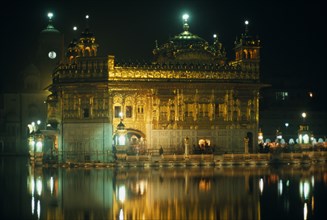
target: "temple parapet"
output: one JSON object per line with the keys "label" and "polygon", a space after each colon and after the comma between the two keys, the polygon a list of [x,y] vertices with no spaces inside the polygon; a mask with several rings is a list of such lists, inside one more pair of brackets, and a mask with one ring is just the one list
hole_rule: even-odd
{"label": "temple parapet", "polygon": [[62,64],[54,71],[54,81],[58,82],[62,82],[74,80],[75,81],[89,79],[96,80],[108,80],[109,75],[109,80],[113,81],[140,80],[140,81],[152,79],[156,80],[160,79],[183,80],[259,80],[259,72],[255,71],[255,69],[251,69],[248,71],[244,71],[238,66],[194,65],[169,65],[147,64],[118,64],[109,70],[108,69],[108,60],[105,58],[97,58],[85,60],[84,58],[76,59],[76,62],[72,64]]}
{"label": "temple parapet", "polygon": [[85,81],[87,79],[88,80],[99,81],[108,80],[108,69],[107,58],[101,57],[90,57],[86,58],[82,57],[78,57],[74,63],[64,63],[58,66],[55,70],[53,74],[53,81],[56,82]]}
{"label": "temple parapet", "polygon": [[164,68],[160,66],[155,66],[131,67],[119,67],[119,66],[115,68],[115,70],[109,73],[109,79],[115,81],[124,80],[122,81],[131,80],[139,80],[160,79],[185,80],[259,80],[259,72],[244,72],[240,71],[237,67],[226,68],[220,71],[208,67],[207,69],[205,68],[199,69],[201,68],[192,69],[188,67],[174,68]]}

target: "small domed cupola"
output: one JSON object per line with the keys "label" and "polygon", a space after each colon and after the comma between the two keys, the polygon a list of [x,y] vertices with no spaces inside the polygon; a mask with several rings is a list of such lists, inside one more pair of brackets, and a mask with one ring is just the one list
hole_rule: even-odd
{"label": "small domed cupola", "polygon": [[244,33],[238,38],[236,39],[234,43],[235,57],[236,61],[241,60],[256,60],[260,59],[260,40],[256,37],[249,35],[249,31],[248,26],[249,26],[249,22],[247,19],[244,23],[245,27]]}
{"label": "small domed cupola", "polygon": [[260,41],[258,37],[254,37],[250,35],[249,34],[249,21],[244,21],[245,29],[244,33],[240,35],[240,37],[235,40],[234,44],[235,60],[231,61],[230,65],[242,67],[240,68],[244,71],[258,73],[260,72]]}
{"label": "small domed cupola", "polygon": [[60,33],[53,25],[52,17],[54,16],[52,12],[49,12],[48,15],[47,15],[49,19],[47,27],[41,31],[41,35],[43,33],[47,34],[45,33],[56,33],[60,34]]}
{"label": "small domed cupola", "polygon": [[95,41],[95,37],[94,33],[90,31],[89,24],[88,25],[89,15],[86,15],[86,26],[85,30],[81,33],[80,37],[76,45],[78,49],[78,55],[83,57],[88,56],[97,56],[97,50],[99,46]]}
{"label": "small domed cupola", "polygon": [[184,13],[183,18],[183,32],[173,37],[166,43],[160,46],[159,47],[156,43],[156,47],[153,51],[154,57],[156,63],[187,63],[191,64],[202,63],[210,63],[215,62],[219,60],[225,60],[225,53],[222,47],[221,43],[215,45],[210,45],[207,41],[200,37],[190,32],[189,29],[190,28],[188,23],[189,15]]}
{"label": "small domed cupola", "polygon": [[117,130],[125,130],[125,126],[122,121],[122,119],[121,119],[119,124],[117,126]]}

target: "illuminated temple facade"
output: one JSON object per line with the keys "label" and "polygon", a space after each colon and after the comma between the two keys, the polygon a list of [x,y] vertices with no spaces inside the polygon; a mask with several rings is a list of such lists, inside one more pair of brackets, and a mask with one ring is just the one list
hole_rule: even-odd
{"label": "illuminated temple facade", "polygon": [[206,40],[190,32],[187,18],[184,18],[183,29],[181,33],[171,38],[165,43],[161,45],[156,44],[153,51],[154,59],[151,63],[134,64],[128,63],[119,63],[112,54],[105,57],[98,56],[98,44],[94,35],[88,27],[81,33],[80,37],[72,41],[67,50],[65,59],[53,72],[52,83],[47,89],[52,93],[47,97],[48,109],[48,122],[56,132],[52,133],[55,148],[63,152],[105,152],[112,151],[114,147],[133,153],[149,152],[163,147],[165,152],[185,152],[185,145],[189,146],[188,153],[192,153],[196,148],[210,148],[218,152],[255,152],[256,148],[259,117],[259,90],[264,85],[260,83],[260,40],[250,35],[247,29],[247,24],[243,34],[235,40],[234,49],[235,57],[228,60],[224,47],[215,34],[213,44],[209,44]]}

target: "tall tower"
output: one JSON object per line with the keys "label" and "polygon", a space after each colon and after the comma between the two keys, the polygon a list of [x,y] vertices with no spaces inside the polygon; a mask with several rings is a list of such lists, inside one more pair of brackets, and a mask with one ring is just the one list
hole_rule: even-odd
{"label": "tall tower", "polygon": [[256,37],[249,35],[248,27],[250,22],[246,20],[245,23],[245,29],[244,33],[240,36],[240,38],[235,40],[234,45],[235,56],[235,60],[232,64],[240,65],[243,71],[260,72],[260,40]]}
{"label": "tall tower", "polygon": [[44,89],[46,87],[51,84],[52,74],[53,70],[59,63],[63,57],[63,36],[53,25],[53,13],[49,12],[48,15],[48,24],[46,28],[42,30],[39,36],[35,63],[38,68],[40,72],[40,89]]}

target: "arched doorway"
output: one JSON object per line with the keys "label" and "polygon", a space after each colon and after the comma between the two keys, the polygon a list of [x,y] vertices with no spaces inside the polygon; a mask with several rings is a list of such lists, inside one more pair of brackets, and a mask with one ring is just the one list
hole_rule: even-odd
{"label": "arched doorway", "polygon": [[[126,147],[126,153],[131,155],[136,154],[145,154],[147,149],[145,135],[143,132],[136,129],[127,128],[126,131],[125,143],[124,144]],[[117,145],[117,135],[119,134],[115,134],[113,138],[113,141],[114,145]]]}
{"label": "arched doorway", "polygon": [[194,146],[192,147],[196,149],[193,149],[193,153],[195,154],[212,153],[213,151],[211,144],[211,140],[207,138],[200,138],[198,141],[198,146]]}

